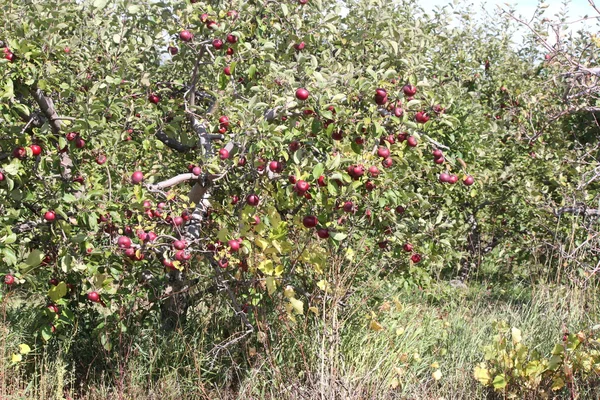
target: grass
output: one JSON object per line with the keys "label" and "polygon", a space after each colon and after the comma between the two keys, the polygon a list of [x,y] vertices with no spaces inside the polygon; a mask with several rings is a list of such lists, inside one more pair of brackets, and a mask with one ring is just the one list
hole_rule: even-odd
{"label": "grass", "polygon": [[[128,357],[99,352],[93,355],[109,368],[82,375],[75,360],[81,359],[81,354],[73,354],[75,346],[50,346],[43,352],[40,345],[18,370],[8,362],[18,343],[31,343],[33,339],[24,335],[33,320],[25,303],[14,302],[6,309],[4,323],[1,327],[2,361],[0,367],[1,399],[28,399],[240,399],[465,399],[484,398],[491,396],[473,377],[473,367],[483,360],[482,347],[492,341],[492,321],[503,320],[522,330],[524,342],[531,348],[548,355],[555,343],[559,343],[565,329],[574,332],[591,327],[597,323],[600,312],[596,290],[546,286],[502,288],[484,284],[472,284],[467,288],[456,288],[444,283],[437,284],[426,291],[404,289],[379,279],[370,283],[351,297],[346,307],[332,309],[318,316],[311,313],[296,323],[273,316],[263,318],[257,332],[248,341],[241,341],[215,354],[215,343],[226,336],[216,325],[215,316],[201,307],[195,310],[187,329],[167,336],[156,329],[145,329],[125,344],[131,350]],[[598,390],[581,382],[578,393],[580,399],[599,397]],[[441,370],[441,380],[434,379],[432,373]]]}

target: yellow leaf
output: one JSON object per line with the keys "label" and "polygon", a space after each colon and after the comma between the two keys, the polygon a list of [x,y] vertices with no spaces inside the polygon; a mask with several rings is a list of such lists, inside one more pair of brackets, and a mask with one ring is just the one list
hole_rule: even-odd
{"label": "yellow leaf", "polygon": [[19,347],[20,354],[27,355],[31,350],[30,346],[29,346],[26,344],[20,344]]}
{"label": "yellow leaf", "polygon": [[431,367],[435,369],[438,369],[439,367],[439,363],[437,362],[435,362],[431,364]]}
{"label": "yellow leaf", "polygon": [[267,277],[266,280],[267,290],[269,295],[272,295],[276,290],[276,282],[274,277]]}
{"label": "yellow leaf", "polygon": [[475,367],[474,370],[474,376],[477,381],[484,385],[488,385],[491,379],[489,372],[486,367],[485,363],[481,363],[480,365]]}
{"label": "yellow leaf", "polygon": [[564,380],[560,377],[556,377],[553,379],[552,386],[552,390],[555,391],[561,390],[565,385],[565,384]]}
{"label": "yellow leaf", "polygon": [[274,208],[269,208],[267,211],[268,217],[269,215],[269,220],[271,224],[273,230],[276,230],[281,222],[281,218],[278,211]]}
{"label": "yellow leaf", "polygon": [[261,248],[264,251],[269,245],[268,241],[260,237],[256,237],[255,240],[255,244]]}
{"label": "yellow leaf", "polygon": [[353,249],[349,247],[350,248],[347,248],[345,256],[346,260],[351,261],[355,258],[354,257],[355,253]]}
{"label": "yellow leaf", "polygon": [[275,268],[275,272],[274,270],[276,276],[281,276],[284,270],[284,269],[283,265],[279,265]]}
{"label": "yellow leaf", "polygon": [[288,298],[293,298],[295,293],[293,287],[289,285],[287,285],[284,290],[284,296]]}
{"label": "yellow leaf", "polygon": [[293,297],[289,298],[289,300],[292,307],[296,314],[303,315],[304,313],[304,306],[303,302]]}
{"label": "yellow leaf", "polygon": [[259,264],[258,269],[267,275],[272,275],[274,271],[273,261],[271,260],[264,260]]}
{"label": "yellow leaf", "polygon": [[21,361],[22,361],[22,357],[21,354],[13,354],[12,357],[12,361],[13,363],[17,363]]}
{"label": "yellow leaf", "polygon": [[320,280],[317,284],[318,287],[322,290],[327,292],[331,289],[330,286],[326,280]]}
{"label": "yellow leaf", "polygon": [[382,325],[378,322],[375,320],[371,320],[369,326],[370,329],[377,332],[378,331],[380,331],[384,329]]}
{"label": "yellow leaf", "polygon": [[390,385],[391,388],[393,389],[397,389],[400,385],[399,379],[396,377],[394,377],[391,382]]}
{"label": "yellow leaf", "polygon": [[441,370],[438,369],[432,373],[432,376],[436,381],[441,379],[442,377],[442,375]]}
{"label": "yellow leaf", "polygon": [[518,329],[513,327],[511,330],[513,344],[516,344],[521,342],[522,338],[521,331]]}
{"label": "yellow leaf", "polygon": [[313,306],[311,307],[309,307],[308,311],[312,312],[316,315],[318,315],[318,311],[317,307]]}
{"label": "yellow leaf", "polygon": [[272,240],[271,243],[272,246],[276,249],[279,254],[282,254],[282,249],[280,243],[276,240]]}
{"label": "yellow leaf", "polygon": [[406,330],[402,327],[398,328],[396,330],[396,335],[398,335],[398,336],[403,334],[405,331]]}

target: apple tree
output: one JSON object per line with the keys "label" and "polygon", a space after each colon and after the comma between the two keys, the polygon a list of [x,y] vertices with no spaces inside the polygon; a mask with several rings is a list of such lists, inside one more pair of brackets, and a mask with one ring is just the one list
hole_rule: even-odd
{"label": "apple tree", "polygon": [[[525,185],[532,161],[529,147],[515,137],[521,88],[504,81],[505,74],[529,73],[531,65],[515,56],[508,39],[498,38],[504,26],[489,28],[466,26],[460,35],[443,22],[449,11],[437,9],[425,14],[411,1],[402,6],[384,1],[237,1],[145,2],[138,0],[33,1],[28,4],[9,0],[0,6],[7,25],[0,38],[4,56],[0,64],[0,116],[4,130],[0,142],[0,271],[5,277],[4,297],[18,292],[40,303],[39,333],[45,342],[84,329],[94,330],[108,349],[119,330],[150,323],[149,315],[159,315],[164,330],[184,325],[188,308],[208,293],[218,293],[247,334],[255,330],[257,306],[294,320],[315,309],[321,295],[337,290],[336,276],[350,269],[355,282],[376,274],[402,277],[407,284],[424,285],[433,277],[467,276],[481,255],[514,243],[540,214],[536,204],[513,210],[509,205],[539,189]],[[511,182],[505,171],[515,169],[517,178]],[[77,323],[81,318],[91,323],[83,327]]]}

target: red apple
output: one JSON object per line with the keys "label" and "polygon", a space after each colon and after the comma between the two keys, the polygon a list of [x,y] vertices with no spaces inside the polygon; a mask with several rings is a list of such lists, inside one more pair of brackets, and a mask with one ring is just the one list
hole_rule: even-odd
{"label": "red apple", "polygon": [[464,185],[469,186],[473,185],[474,181],[474,178],[470,175],[466,177],[465,178],[463,181]]}
{"label": "red apple", "polygon": [[352,202],[350,201],[346,201],[343,206],[343,210],[346,212],[353,212],[354,210],[354,206]]}
{"label": "red apple", "polygon": [[196,166],[194,168],[193,166],[192,172],[195,176],[199,176],[200,175],[202,171],[200,167]]}
{"label": "red apple", "polygon": [[382,161],[382,164],[384,168],[391,168],[393,164],[393,161],[391,157],[388,157]]}
{"label": "red apple", "polygon": [[143,181],[144,177],[142,172],[140,171],[136,171],[132,174],[131,178],[131,182],[134,184],[138,184]]}
{"label": "red apple", "polygon": [[173,218],[173,225],[176,226],[182,226],[184,224],[184,220],[181,216],[177,216]]}
{"label": "red apple", "polygon": [[439,175],[439,180],[441,183],[445,183],[449,182],[450,178],[450,176],[449,174],[444,172]]}
{"label": "red apple", "polygon": [[223,41],[220,39],[214,39],[212,42],[213,47],[218,50],[222,48],[223,46]]}
{"label": "red apple", "polygon": [[226,66],[225,68],[224,66],[223,73],[228,76],[232,75],[231,74],[231,71],[230,66]]}
{"label": "red apple", "polygon": [[448,181],[448,183],[453,184],[455,184],[458,180],[458,176],[456,175],[450,175],[450,177]]}
{"label": "red apple", "polygon": [[407,252],[412,252],[413,249],[413,245],[409,243],[405,243],[403,246],[404,251]]}
{"label": "red apple", "polygon": [[295,185],[295,187],[296,191],[300,194],[304,194],[306,192],[310,189],[310,184],[307,182],[303,180],[298,180]]}
{"label": "red apple", "polygon": [[87,294],[87,299],[92,302],[97,303],[101,302],[100,301],[100,297],[98,293],[99,292],[93,291]]}
{"label": "red apple", "polygon": [[294,48],[298,51],[300,51],[304,49],[305,47],[305,43],[303,42],[300,43],[296,44],[295,43]]}
{"label": "red apple", "polygon": [[269,169],[273,172],[281,172],[282,168],[282,164],[278,161],[271,161],[269,164]]}
{"label": "red apple", "polygon": [[403,91],[406,96],[413,96],[416,94],[417,90],[417,89],[415,86],[408,84],[403,87]]}
{"label": "red apple", "polygon": [[379,105],[383,105],[388,101],[387,94],[386,90],[384,89],[378,88],[377,90],[376,88],[376,93],[374,99],[375,103]]}
{"label": "red apple", "polygon": [[184,30],[180,32],[179,36],[182,41],[187,42],[191,41],[193,39],[193,35],[190,31],[186,30]]}
{"label": "red apple", "polygon": [[229,158],[229,151],[227,149],[223,148],[219,150],[219,156],[221,160],[224,160]]}
{"label": "red apple", "polygon": [[150,94],[148,98],[149,101],[154,104],[158,104],[160,100],[160,98],[159,96],[155,94]]}
{"label": "red apple", "polygon": [[289,143],[288,147],[290,151],[290,152],[294,152],[298,150],[300,147],[300,143],[297,141],[293,141]]}
{"label": "red apple", "polygon": [[221,116],[219,119],[220,126],[223,127],[228,128],[230,122],[228,116]]}
{"label": "red apple", "polygon": [[307,228],[314,228],[318,223],[316,216],[310,215],[312,216],[307,216],[303,218],[303,225]]}
{"label": "red apple", "polygon": [[338,141],[339,141],[343,139],[343,132],[340,130],[332,132],[332,139]]}
{"label": "red apple", "polygon": [[320,175],[317,181],[318,185],[318,186],[322,187],[326,186],[325,178],[322,174],[321,177]]}
{"label": "red apple", "polygon": [[13,150],[12,155],[15,158],[17,158],[22,160],[26,158],[27,154],[26,149],[23,147],[17,147]]}
{"label": "red apple", "polygon": [[298,88],[295,94],[297,99],[303,101],[307,100],[309,96],[309,93],[307,89],[303,88]]}
{"label": "red apple", "polygon": [[6,285],[10,285],[14,284],[15,280],[15,279],[12,275],[8,274],[4,276],[4,282]]}
{"label": "red apple", "polygon": [[175,55],[178,54],[178,48],[173,46],[169,46],[167,49],[171,55]]}
{"label": "red apple", "polygon": [[130,238],[129,238],[125,236],[122,236],[118,238],[117,244],[119,248],[125,249],[130,248],[132,243]]}
{"label": "red apple", "polygon": [[75,140],[75,144],[76,148],[81,148],[85,147],[85,140],[78,136]]}
{"label": "red apple", "polygon": [[321,228],[317,230],[317,234],[319,238],[324,239],[326,239],[330,237],[328,229],[324,228]]}
{"label": "red apple", "polygon": [[378,156],[385,159],[386,157],[387,159],[390,155],[390,150],[386,147],[379,147],[377,151]]}
{"label": "red apple", "polygon": [[250,194],[249,196],[248,194],[246,201],[248,205],[253,206],[257,206],[259,203],[259,198],[258,196],[254,194]]}
{"label": "red apple", "polygon": [[97,164],[102,165],[107,161],[107,157],[106,156],[101,154],[97,156],[96,161]]}
{"label": "red apple", "polygon": [[415,114],[415,118],[416,122],[420,123],[424,123],[423,124],[429,121],[429,117],[427,113],[423,111],[420,111]]}
{"label": "red apple", "polygon": [[75,139],[78,135],[78,133],[76,132],[70,132],[65,135],[67,141],[71,141],[75,140]]}
{"label": "red apple", "polygon": [[409,136],[407,139],[407,143],[409,147],[416,147],[418,144],[417,139],[413,136]]}
{"label": "red apple", "polygon": [[37,156],[41,154],[42,150],[42,149],[39,145],[35,144],[34,144],[30,146],[30,148],[32,152],[33,156]]}
{"label": "red apple", "polygon": [[371,177],[375,178],[379,176],[379,171],[377,167],[375,166],[370,166],[368,171]]}
{"label": "red apple", "polygon": [[234,239],[230,240],[229,239],[228,243],[231,252],[238,252],[240,248],[240,243],[238,240]]}
{"label": "red apple", "polygon": [[51,222],[55,220],[56,216],[55,212],[50,210],[44,214],[44,218],[47,222]]}
{"label": "red apple", "polygon": [[228,34],[226,38],[227,42],[232,43],[230,44],[234,44],[236,43],[238,39],[235,35],[231,34]]}
{"label": "red apple", "polygon": [[443,157],[443,152],[439,149],[435,149],[432,153],[434,157],[435,158],[439,158]]}
{"label": "red apple", "polygon": [[416,264],[420,262],[422,258],[420,254],[413,254],[411,257],[411,261]]}

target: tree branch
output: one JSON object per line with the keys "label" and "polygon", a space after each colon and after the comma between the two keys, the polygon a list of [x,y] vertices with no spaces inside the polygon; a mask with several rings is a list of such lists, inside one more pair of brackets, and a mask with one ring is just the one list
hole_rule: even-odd
{"label": "tree branch", "polygon": [[555,211],[555,216],[560,216],[563,214],[571,214],[581,216],[581,215],[586,216],[600,216],[600,209],[594,209],[588,208],[584,206],[578,207],[563,207]]}

